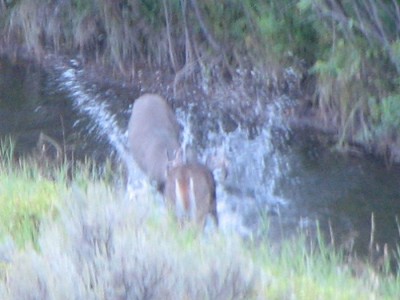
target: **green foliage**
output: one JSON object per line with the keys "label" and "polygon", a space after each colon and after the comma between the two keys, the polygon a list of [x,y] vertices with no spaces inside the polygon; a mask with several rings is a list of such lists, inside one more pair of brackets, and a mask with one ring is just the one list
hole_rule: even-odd
{"label": "green foliage", "polygon": [[327,49],[327,53],[317,60],[311,70],[318,74],[327,74],[339,80],[347,81],[351,78],[355,76],[360,72],[361,60],[361,54],[358,48],[353,45],[348,43],[343,39],[338,39],[332,49]]}
{"label": "green foliage", "polygon": [[[97,51],[97,57],[104,55],[105,61],[115,65],[123,71],[133,64],[135,60],[146,60],[150,57],[152,62],[168,61],[169,51],[174,51],[176,57],[184,57],[182,54],[189,50],[186,46],[197,47],[197,51],[209,51],[212,46],[204,38],[206,34],[199,18],[203,19],[210,35],[225,49],[234,50],[224,53],[232,57],[231,64],[237,64],[239,57],[233,58],[234,53],[252,54],[259,53],[267,54],[271,52],[279,58],[297,55],[312,61],[313,54],[310,48],[315,40],[315,32],[309,21],[296,6],[296,1],[292,0],[266,2],[260,1],[217,1],[213,0],[198,1],[199,13],[195,12],[192,2],[175,0],[165,1],[138,1],[134,0],[116,1],[85,1],[79,0],[39,2],[22,0],[9,11],[10,20],[6,27],[10,37],[16,37],[28,45],[36,54],[40,54],[43,47],[53,47],[57,50],[71,51],[74,46],[86,57]],[[187,36],[183,33],[186,26],[192,45],[185,44]],[[170,32],[166,31],[166,16],[170,21]],[[160,60],[160,54],[167,59]],[[171,38],[168,43],[166,37]]]}
{"label": "green foliage", "polygon": [[0,142],[0,159],[2,167],[9,166],[11,166],[15,148],[15,140],[14,140],[10,137],[8,137],[1,141]]}
{"label": "green foliage", "polygon": [[92,9],[93,5],[93,1],[89,0],[73,0],[72,2],[71,0],[71,5],[78,14],[82,14]]}
{"label": "green foliage", "polygon": [[362,144],[378,146],[389,141],[386,137],[390,136],[395,144],[397,137],[394,133],[399,130],[398,117],[398,95],[400,91],[400,86],[398,80],[400,68],[399,48],[395,26],[396,21],[394,15],[388,13],[392,8],[393,3],[383,3],[378,1],[362,2],[342,1],[330,6],[321,1],[311,0],[302,0],[297,4],[300,9],[317,17],[317,21],[314,25],[318,38],[317,47],[313,50],[316,56],[314,66],[310,69],[317,78],[318,82],[316,89],[317,100],[316,105],[327,122],[331,122],[330,126],[336,126],[339,132],[339,140],[341,145],[345,145],[347,141],[355,141]]}
{"label": "green foliage", "polygon": [[33,178],[30,176],[25,176],[19,172],[16,174],[0,174],[0,204],[2,208],[0,214],[0,237],[3,238],[8,235],[12,235],[17,244],[21,246],[28,242],[36,242],[39,229],[40,222],[47,214],[52,212],[54,205],[59,193],[58,188],[55,183],[39,177]]}
{"label": "green foliage", "polygon": [[33,158],[26,158],[14,159],[14,152],[15,142],[9,138],[0,143],[0,243],[4,241],[7,237],[11,236],[19,247],[24,247],[30,244],[37,246],[38,238],[43,220],[54,218],[58,213],[57,209],[64,193],[66,193],[68,183],[68,178],[67,173],[72,174],[74,181],[74,185],[78,186],[83,189],[87,187],[90,181],[94,181],[111,183],[111,180],[107,181],[102,179],[110,176],[110,166],[106,163],[103,170],[102,175],[95,175],[99,172],[99,168],[92,163],[78,164],[73,168],[66,165],[56,166],[37,161]]}
{"label": "green foliage", "polygon": [[259,33],[266,51],[268,53],[272,52],[273,58],[283,62],[293,62],[293,58],[300,59],[304,59],[308,65],[313,63],[315,56],[315,46],[317,42],[317,32],[313,26],[313,20],[307,11],[299,9],[296,5],[298,1],[289,0],[283,1],[260,1],[248,5],[252,10],[254,20]]}
{"label": "green foliage", "polygon": [[392,95],[384,98],[379,102],[371,98],[369,102],[371,109],[371,119],[375,122],[376,126],[376,131],[378,135],[397,135],[400,131],[400,95]]}
{"label": "green foliage", "polygon": [[[49,179],[44,176],[37,165],[20,160],[16,166],[12,158],[12,153],[10,152],[0,160],[0,205],[2,208],[0,211],[0,240],[3,240],[6,236],[11,235],[20,247],[31,242],[36,243],[41,220],[50,214],[54,213],[54,206],[58,198],[60,193],[65,187],[64,182],[56,181]],[[2,144],[3,149],[7,148],[4,142]]]}
{"label": "green foliage", "polygon": [[207,18],[208,24],[210,24],[211,29],[217,39],[226,46],[233,46],[239,41],[243,41],[246,36],[250,34],[249,29],[249,21],[245,14],[244,5],[243,1],[236,0],[227,2],[221,1],[210,0],[203,2],[203,9]]}
{"label": "green foliage", "polygon": [[[157,29],[155,28],[160,28],[161,26],[164,22],[163,14],[163,10],[162,1],[158,1],[144,0],[146,1],[141,1],[140,10],[140,15],[144,17],[151,26],[152,28]],[[170,1],[168,2],[172,2],[174,1]]]}
{"label": "green foliage", "polygon": [[396,39],[396,40],[392,42],[391,47],[391,54],[393,61],[393,62],[396,66],[398,71],[400,71],[400,40],[398,39]]}
{"label": "green foliage", "polygon": [[382,124],[393,127],[390,129],[397,130],[395,131],[400,130],[400,95],[393,95],[382,99],[381,110],[381,116]]}

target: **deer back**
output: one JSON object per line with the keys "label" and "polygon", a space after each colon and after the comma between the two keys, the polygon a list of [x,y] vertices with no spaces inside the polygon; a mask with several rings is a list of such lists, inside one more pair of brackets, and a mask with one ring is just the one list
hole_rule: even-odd
{"label": "deer back", "polygon": [[159,187],[163,186],[166,180],[167,169],[169,161],[173,159],[175,154],[179,148],[179,126],[172,110],[165,99],[158,95],[152,94],[146,94],[136,99],[134,104],[128,127],[128,144],[129,150],[140,169],[152,180],[156,181]]}

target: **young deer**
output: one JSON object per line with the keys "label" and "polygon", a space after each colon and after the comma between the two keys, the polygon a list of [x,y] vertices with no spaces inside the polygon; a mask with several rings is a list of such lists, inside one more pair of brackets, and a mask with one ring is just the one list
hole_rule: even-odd
{"label": "young deer", "polygon": [[215,182],[211,171],[205,166],[197,162],[195,163],[186,163],[178,165],[169,170],[165,187],[164,194],[167,206],[175,211],[177,219],[181,222],[187,221],[198,224],[203,229],[209,216],[212,218],[216,227],[218,224],[218,219],[216,205],[216,199]]}
{"label": "young deer", "polygon": [[156,181],[159,190],[163,190],[167,174],[167,168],[169,161],[173,159],[179,148],[179,126],[172,110],[165,99],[158,95],[154,94],[146,94],[135,100],[132,111],[128,127],[128,147],[134,159],[141,170],[152,180]]}

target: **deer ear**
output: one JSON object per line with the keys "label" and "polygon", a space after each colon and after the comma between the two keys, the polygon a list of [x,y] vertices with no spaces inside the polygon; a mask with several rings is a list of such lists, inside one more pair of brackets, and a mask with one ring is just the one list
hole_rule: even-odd
{"label": "deer ear", "polygon": [[218,170],[220,171],[221,175],[221,176],[224,180],[227,177],[229,162],[227,158],[224,149],[220,148],[216,149],[213,154],[209,155],[206,160],[206,164],[209,169],[213,171]]}
{"label": "deer ear", "polygon": [[173,168],[183,163],[183,151],[180,147],[178,150],[170,151],[167,150],[167,156],[168,160],[167,167],[167,173]]}

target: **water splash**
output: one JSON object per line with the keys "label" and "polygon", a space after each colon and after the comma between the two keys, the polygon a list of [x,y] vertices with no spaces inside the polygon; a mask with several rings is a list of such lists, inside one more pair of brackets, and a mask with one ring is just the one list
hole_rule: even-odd
{"label": "water splash", "polygon": [[[127,150],[127,132],[126,128],[121,128],[118,124],[116,117],[111,111],[110,106],[114,99],[112,95],[108,93],[101,93],[91,88],[85,87],[81,82],[81,77],[83,70],[77,69],[75,61],[71,61],[71,67],[57,66],[57,70],[61,72],[58,80],[60,89],[66,91],[69,95],[73,103],[74,108],[86,117],[90,118],[89,126],[86,130],[95,136],[99,135],[107,139],[112,151],[116,151],[117,157],[123,161],[127,167],[130,180],[140,177],[138,169],[132,166],[136,165]],[[137,183],[132,180],[133,185]]]}
{"label": "water splash", "polygon": [[[223,232],[235,232],[245,236],[252,236],[258,226],[258,220],[262,212],[285,205],[285,200],[276,195],[277,180],[284,174],[286,167],[281,153],[275,148],[273,129],[282,125],[282,112],[285,101],[273,101],[263,110],[259,104],[255,106],[259,114],[264,112],[267,123],[256,129],[257,133],[250,138],[248,129],[240,126],[230,133],[223,132],[223,125],[213,126],[218,130],[210,130],[210,124],[197,124],[193,110],[194,106],[190,104],[182,109],[177,109],[176,113],[178,120],[182,126],[182,149],[191,148],[196,150],[200,161],[205,162],[217,152],[222,150],[229,164],[227,178],[218,175],[218,169],[214,170],[217,183],[218,212],[220,221],[220,227]],[[68,92],[75,108],[82,114],[89,118],[91,126],[88,131],[105,137],[110,145],[116,152],[118,157],[128,166],[135,165],[127,150],[127,130],[119,126],[115,115],[111,111],[110,106],[115,100],[107,93],[102,93],[81,84],[82,71],[75,67],[72,62],[70,67],[59,66],[58,70],[62,72],[59,79],[60,88]],[[195,141],[193,130],[200,128],[207,133],[206,139],[202,145]],[[129,178],[135,185],[135,179],[143,177],[137,167],[128,167]],[[225,112],[221,111],[217,113],[223,114]],[[206,110],[212,110],[208,106]]]}
{"label": "water splash", "polygon": [[[280,207],[287,205],[287,201],[281,197],[277,193],[279,179],[288,171],[287,161],[281,151],[277,150],[275,140],[278,136],[273,132],[279,128],[284,134],[280,137],[284,140],[288,130],[283,123],[282,116],[287,104],[287,99],[282,98],[268,104],[263,112],[267,121],[264,125],[256,130],[257,133],[250,137],[249,130],[240,126],[231,132],[224,132],[222,125],[212,126],[209,114],[203,123],[193,115],[192,109],[177,109],[177,118],[184,128],[183,133],[182,143],[197,150],[200,162],[205,163],[218,152],[222,152],[228,164],[227,177],[221,176],[221,170],[217,168],[213,172],[217,182],[218,213],[220,221],[220,229],[224,232],[230,233],[234,232],[246,237],[253,237],[256,232],[263,217],[269,210],[279,214]],[[199,128],[208,134],[205,139],[195,140],[193,131]],[[229,94],[224,96],[229,99]],[[218,114],[223,115],[222,110]],[[205,110],[210,111],[208,106]]]}
{"label": "water splash", "polygon": [[[229,174],[223,189],[220,192],[219,198],[224,199],[223,208],[229,211],[228,207],[234,212],[242,217],[241,225],[239,231],[249,234],[254,235],[259,228],[261,223],[267,213],[272,211],[279,214],[280,207],[287,205],[287,201],[277,194],[277,185],[279,180],[288,171],[288,167],[285,163],[286,161],[282,153],[276,149],[276,145],[273,134],[274,126],[282,124],[280,119],[282,106],[279,101],[268,106],[267,115],[268,123],[260,129],[258,134],[253,139],[249,139],[248,132],[240,128],[231,133],[225,135],[224,144],[224,148],[227,149],[227,159],[232,162],[229,169]],[[209,136],[210,141],[219,137],[213,136]],[[235,216],[236,221],[237,223],[238,216]],[[245,232],[243,226],[248,229]]]}

